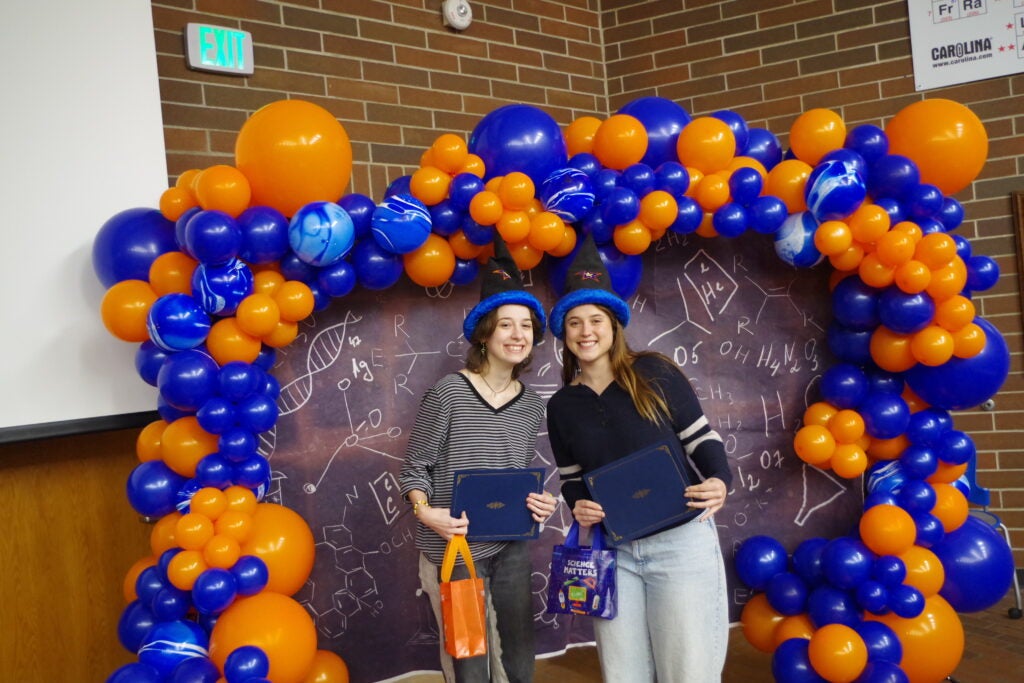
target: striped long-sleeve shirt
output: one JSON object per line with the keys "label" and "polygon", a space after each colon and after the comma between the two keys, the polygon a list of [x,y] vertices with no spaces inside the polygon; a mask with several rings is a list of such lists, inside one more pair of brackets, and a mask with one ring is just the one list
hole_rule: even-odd
{"label": "striped long-sleeve shirt", "polygon": [[[519,394],[500,408],[494,409],[477,392],[467,377],[458,372],[443,377],[424,394],[408,442],[405,460],[399,478],[400,490],[403,497],[413,490],[424,491],[432,507],[449,507],[452,499],[453,474],[458,469],[528,467],[534,458],[537,434],[544,415],[544,404],[536,392],[523,385]],[[416,545],[435,564],[440,565],[447,542],[423,524],[417,524]],[[473,559],[495,555],[505,545],[500,542],[471,542],[470,547]]]}
{"label": "striped long-sleeve shirt", "polygon": [[721,438],[710,426],[692,386],[678,369],[659,355],[641,355],[634,360],[634,369],[661,392],[671,412],[669,423],[654,424],[646,420],[637,412],[627,391],[614,382],[599,395],[583,384],[564,386],[552,396],[547,405],[547,426],[553,454],[560,473],[563,496],[571,510],[577,500],[590,498],[582,477],[586,473],[658,441],[677,436],[691,482],[717,476],[728,486],[732,479]]}

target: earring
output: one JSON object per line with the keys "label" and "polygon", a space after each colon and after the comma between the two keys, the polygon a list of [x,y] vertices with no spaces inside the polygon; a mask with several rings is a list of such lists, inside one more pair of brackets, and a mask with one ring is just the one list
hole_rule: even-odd
{"label": "earring", "polygon": [[481,343],[481,351],[482,355],[486,356],[487,350],[486,343]]}

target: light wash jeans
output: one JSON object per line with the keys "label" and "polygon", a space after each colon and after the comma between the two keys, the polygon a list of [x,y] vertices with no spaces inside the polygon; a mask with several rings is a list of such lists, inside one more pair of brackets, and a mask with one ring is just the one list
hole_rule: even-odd
{"label": "light wash jeans", "polygon": [[724,564],[714,519],[694,521],[633,542],[617,545],[617,615],[613,620],[594,619],[594,627],[604,681],[618,683],[716,683],[721,680],[728,642],[728,608]]}

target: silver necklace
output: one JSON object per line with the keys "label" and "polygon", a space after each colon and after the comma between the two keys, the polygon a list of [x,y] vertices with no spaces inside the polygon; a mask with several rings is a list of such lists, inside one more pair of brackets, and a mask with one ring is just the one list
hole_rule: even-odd
{"label": "silver necklace", "polygon": [[513,379],[511,375],[505,385],[499,390],[495,390],[490,384],[482,372],[477,374],[487,387],[492,393],[492,396],[496,396],[508,389]]}

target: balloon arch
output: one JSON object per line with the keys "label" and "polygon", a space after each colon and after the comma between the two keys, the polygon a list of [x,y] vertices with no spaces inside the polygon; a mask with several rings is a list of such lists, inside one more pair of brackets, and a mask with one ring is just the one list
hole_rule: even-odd
{"label": "balloon arch", "polygon": [[950,411],[976,406],[996,394],[1009,372],[1009,351],[998,330],[977,315],[970,295],[994,286],[999,267],[955,232],[965,213],[952,195],[970,185],[986,161],[989,140],[981,122],[966,106],[944,99],[921,100],[897,112],[885,128],[862,124],[849,130],[836,112],[815,108],[795,118],[785,154],[776,135],[727,110],[695,118],[671,100],[644,96],[605,119],[581,116],[562,130],[547,113],[527,105],[507,105],[483,116],[467,141],[452,133],[438,135],[413,174],[395,179],[379,203],[364,194],[343,194],[351,175],[352,149],[344,127],[326,109],[300,100],[275,101],[252,114],[237,135],[234,164],[188,170],[160,197],[159,209],[133,208],[114,215],[98,231],[91,254],[95,273],[105,288],[101,318],[115,338],[139,344],[135,365],[142,380],[158,388],[159,419],[141,430],[126,495],[136,512],[155,521],[148,553],[126,575],[118,639],[139,659],[113,672],[108,681],[347,682],[345,662],[320,649],[311,617],[294,598],[313,567],[313,534],[298,513],[264,500],[270,480],[270,464],[259,451],[259,435],[276,425],[279,385],[270,372],[277,350],[295,339],[300,321],[356,288],[386,290],[404,275],[422,287],[472,283],[497,230],[522,270],[534,269],[546,255],[557,265],[571,258],[581,235],[591,234],[619,275],[613,284],[628,299],[640,283],[640,254],[668,231],[737,239],[749,230],[773,236],[777,256],[800,269],[828,260],[833,270],[828,345],[839,362],[823,374],[819,400],[807,409],[792,445],[802,461],[850,479],[866,475],[867,497],[857,533],[836,539],[808,538],[790,553],[771,536],[748,537],[736,552],[737,573],[754,593],[741,614],[748,642],[771,655],[777,681],[937,682],[954,671],[963,653],[964,636],[957,612],[983,610],[1003,597],[1013,574],[1012,555],[1003,539],[968,515],[966,470],[976,451],[970,436],[954,428]]}

